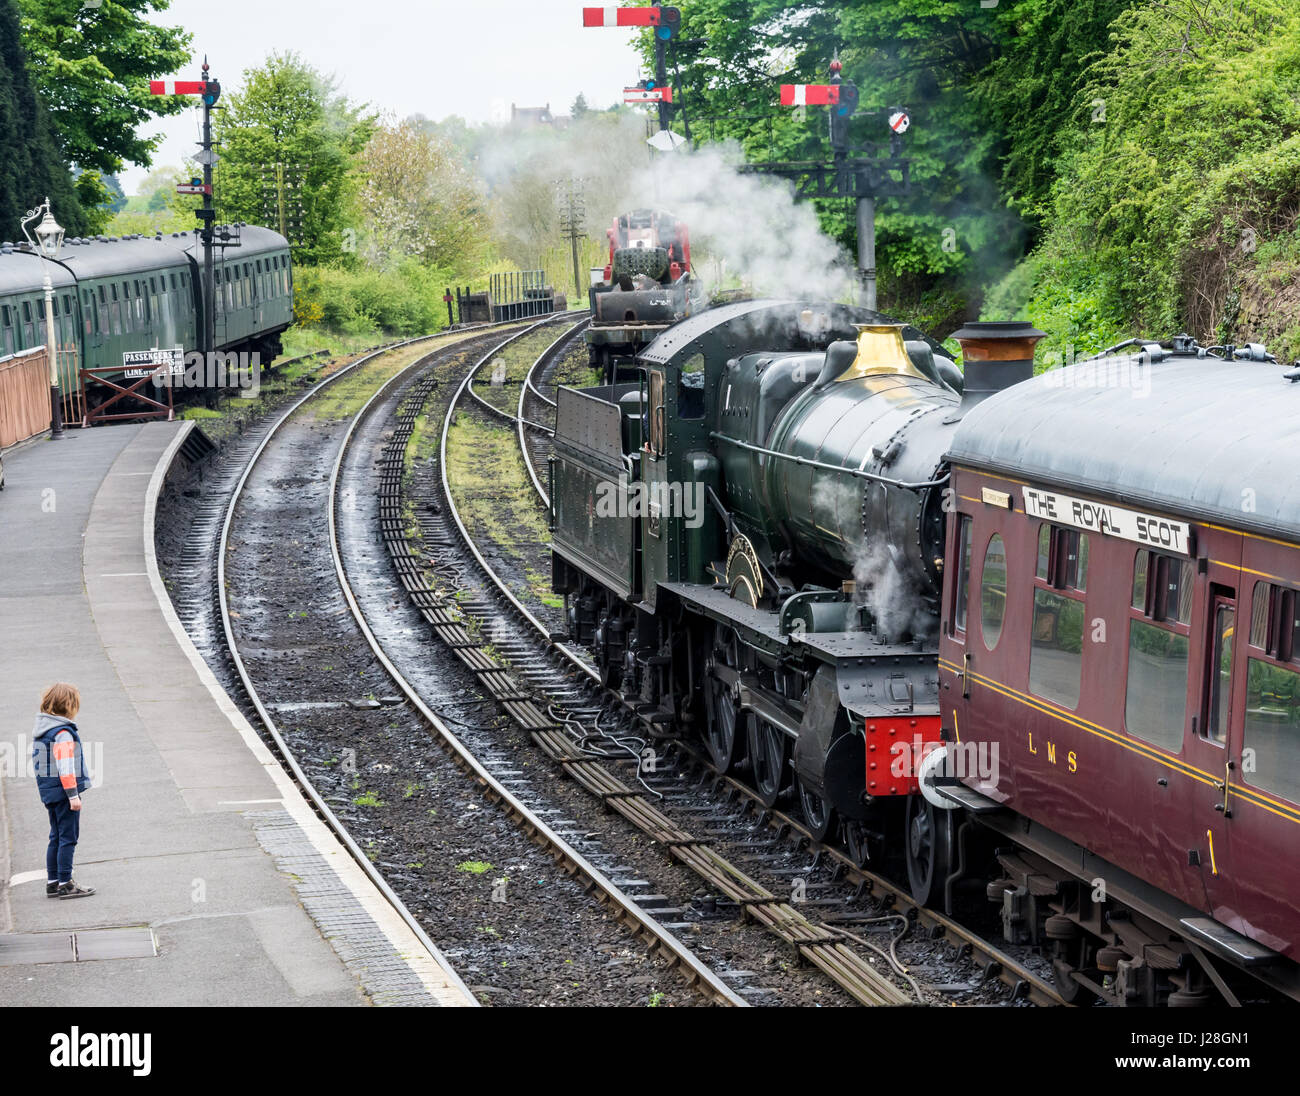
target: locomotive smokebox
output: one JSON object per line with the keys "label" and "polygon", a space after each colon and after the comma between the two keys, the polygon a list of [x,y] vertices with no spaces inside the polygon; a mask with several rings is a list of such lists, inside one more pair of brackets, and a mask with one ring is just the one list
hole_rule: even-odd
{"label": "locomotive smokebox", "polygon": [[1036,343],[1046,335],[1026,321],[972,321],[951,335],[962,347],[964,363],[963,409],[970,407],[991,395],[1033,376],[1034,350]]}

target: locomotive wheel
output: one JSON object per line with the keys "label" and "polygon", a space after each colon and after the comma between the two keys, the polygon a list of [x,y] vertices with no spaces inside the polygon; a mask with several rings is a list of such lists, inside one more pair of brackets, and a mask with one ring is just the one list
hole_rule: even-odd
{"label": "locomotive wheel", "polygon": [[796,778],[800,807],[806,824],[815,840],[822,842],[833,829],[835,818],[835,811],[819,794],[810,788],[800,779]]}
{"label": "locomotive wheel", "polygon": [[720,774],[726,774],[735,764],[738,738],[737,731],[737,714],[734,702],[729,690],[721,681],[711,675],[706,679],[709,697],[705,741],[712,767]]}
{"label": "locomotive wheel", "polygon": [[853,862],[858,866],[864,868],[868,865],[870,859],[867,832],[865,827],[861,822],[846,820],[842,827],[846,851]]}
{"label": "locomotive wheel", "polygon": [[918,794],[908,796],[905,817],[905,841],[907,874],[912,895],[919,905],[928,906],[942,895],[944,881],[950,870],[952,839],[952,823],[951,812],[937,809],[922,796]]}
{"label": "locomotive wheel", "polygon": [[754,788],[763,804],[769,808],[776,805],[784,785],[786,764],[788,756],[788,742],[783,732],[768,721],[752,715],[748,722],[748,743]]}

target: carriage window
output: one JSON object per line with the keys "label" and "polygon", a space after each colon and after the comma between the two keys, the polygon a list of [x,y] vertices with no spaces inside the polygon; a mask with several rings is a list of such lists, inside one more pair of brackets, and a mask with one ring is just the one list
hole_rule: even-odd
{"label": "carriage window", "polygon": [[1249,658],[1248,664],[1247,695],[1242,758],[1243,780],[1250,785],[1300,804],[1300,673],[1256,658]]}
{"label": "carriage window", "polygon": [[1129,732],[1142,739],[1174,752],[1180,749],[1184,731],[1188,670],[1188,638],[1180,633],[1135,619],[1130,622],[1129,653],[1125,719]]}
{"label": "carriage window", "polygon": [[1185,625],[1190,623],[1194,580],[1193,566],[1190,560],[1171,557],[1147,550],[1140,550],[1137,555],[1135,566],[1132,607],[1154,620],[1172,622]]}
{"label": "carriage window", "polygon": [[1218,604],[1215,613],[1215,629],[1211,663],[1209,670],[1210,695],[1206,723],[1206,737],[1222,745],[1226,743],[1230,715],[1229,711],[1235,617],[1235,609],[1229,604]]}
{"label": "carriage window", "polygon": [[1038,548],[1037,577],[1056,589],[1070,588],[1080,591],[1086,590],[1086,584],[1089,546],[1088,535],[1075,529],[1057,527],[1045,523],[1040,526]]}
{"label": "carriage window", "polygon": [[994,533],[988,545],[983,563],[981,587],[981,618],[983,639],[986,647],[991,651],[996,647],[1001,635],[1005,613],[1007,586],[1006,556],[1004,543],[1000,535]]}
{"label": "carriage window", "polygon": [[1300,662],[1300,601],[1295,590],[1262,582],[1256,584],[1253,600],[1250,644],[1281,662]]}
{"label": "carriage window", "polygon": [[1140,549],[1135,556],[1132,609],[1130,614],[1128,669],[1124,720],[1129,733],[1172,752],[1180,751],[1184,735],[1188,682],[1189,630],[1193,576],[1191,562]]}
{"label": "carriage window", "polygon": [[1083,601],[1036,587],[1029,678],[1029,689],[1034,694],[1072,708],[1078,704],[1081,680],[1084,607]]}
{"label": "carriage window", "polygon": [[961,515],[958,536],[958,581],[953,615],[954,625],[957,631],[965,632],[967,624],[968,591],[970,583],[972,522],[969,516]]}

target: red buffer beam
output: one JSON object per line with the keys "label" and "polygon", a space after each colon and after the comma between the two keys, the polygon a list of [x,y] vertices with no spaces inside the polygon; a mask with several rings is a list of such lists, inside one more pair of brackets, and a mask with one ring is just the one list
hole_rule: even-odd
{"label": "red buffer beam", "polygon": [[150,81],[150,94],[155,95],[203,95],[207,90],[207,81]]}
{"label": "red buffer beam", "polygon": [[791,84],[781,84],[780,89],[780,101],[782,106],[824,105],[834,105],[840,102],[841,85]]}
{"label": "red buffer beam", "polygon": [[618,26],[626,27],[633,26],[660,26],[661,9],[657,7],[614,7],[583,7],[583,27]]}

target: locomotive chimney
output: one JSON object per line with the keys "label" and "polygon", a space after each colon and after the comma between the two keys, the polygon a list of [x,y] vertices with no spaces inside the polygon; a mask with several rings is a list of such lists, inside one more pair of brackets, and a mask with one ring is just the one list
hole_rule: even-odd
{"label": "locomotive chimney", "polygon": [[963,410],[1010,386],[1033,377],[1034,345],[1046,335],[1026,321],[994,322],[971,321],[950,336],[958,341],[962,348],[964,365]]}

